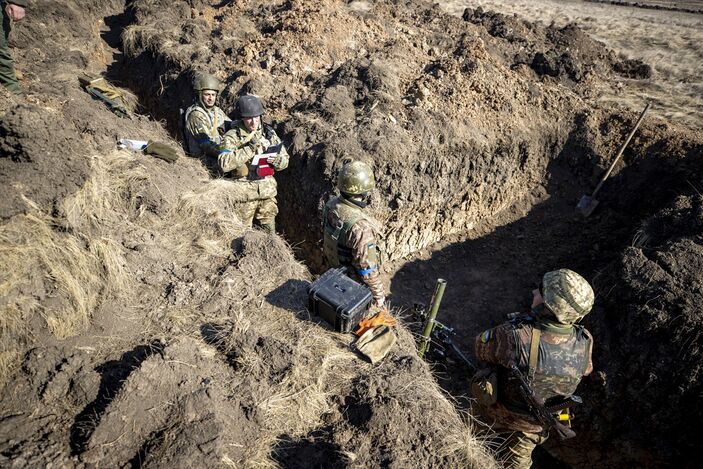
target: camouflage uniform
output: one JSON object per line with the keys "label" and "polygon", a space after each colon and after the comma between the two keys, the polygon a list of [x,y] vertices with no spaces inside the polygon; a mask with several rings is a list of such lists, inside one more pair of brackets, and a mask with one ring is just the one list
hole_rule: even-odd
{"label": "camouflage uniform", "polygon": [[226,176],[235,180],[238,203],[238,214],[243,222],[251,226],[254,219],[268,231],[275,231],[275,218],[278,212],[276,199],[277,191],[277,184],[274,176],[261,177],[257,176],[257,167],[251,164],[255,155],[270,151],[270,147],[280,145],[276,156],[271,164],[277,172],[288,167],[289,156],[279,137],[271,127],[263,123],[253,132],[249,132],[241,120],[232,121],[232,127],[224,136],[220,145],[217,159],[220,171]]}
{"label": "camouflage uniform", "polygon": [[534,319],[527,317],[520,320],[511,321],[485,331],[478,335],[475,341],[475,352],[478,359],[498,366],[498,400],[493,406],[481,408],[483,416],[503,440],[498,453],[505,458],[505,468],[529,468],[531,464],[531,454],[534,448],[546,440],[545,430],[531,414],[520,394],[518,385],[511,376],[507,367],[513,362],[528,376],[531,340],[534,328],[540,328],[539,349],[537,363],[531,383],[536,393],[544,399],[559,395],[568,396],[573,394],[582,377],[593,371],[592,356],[593,339],[586,329],[578,325],[567,325],[546,319]]}
{"label": "camouflage uniform", "polygon": [[224,133],[229,128],[230,118],[225,114],[223,110],[216,106],[209,109],[198,101],[192,105],[186,110],[185,117],[185,128],[186,144],[187,150],[190,155],[199,157],[204,156],[209,156],[216,157],[219,152],[219,145],[222,140],[220,132]]}
{"label": "camouflage uniform", "polygon": [[11,29],[11,21],[6,11],[6,7],[8,3],[23,7],[27,6],[27,0],[12,0],[8,2],[4,1],[0,1],[0,7],[2,10],[2,20],[0,23],[0,83],[4,86],[11,92],[17,95],[22,94],[19,84],[17,80],[11,55],[9,50],[8,43],[9,34]]}
{"label": "camouflage uniform", "polygon": [[348,266],[354,269],[349,275],[359,279],[369,287],[376,302],[382,302],[385,297],[385,293],[380,271],[385,253],[385,247],[379,224],[364,213],[363,209],[341,195],[329,201],[326,205],[323,212],[324,228],[324,253],[327,264],[331,267]]}

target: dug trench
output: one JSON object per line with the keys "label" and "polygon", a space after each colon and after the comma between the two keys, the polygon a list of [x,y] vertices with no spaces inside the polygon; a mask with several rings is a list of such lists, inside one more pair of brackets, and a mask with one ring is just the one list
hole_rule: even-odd
{"label": "dug trench", "polygon": [[[221,105],[228,110],[242,91],[260,93],[291,154],[291,168],[279,174],[279,229],[293,250],[280,239],[242,228],[232,218],[223,181],[209,181],[206,162],[183,158],[174,166],[115,154],[101,133],[169,136],[145,116],[128,126],[93,103],[66,79],[63,83],[74,103],[57,106],[68,123],[55,130],[102,155],[84,177],[91,182],[104,159],[103,181],[127,179],[110,193],[120,203],[88,209],[75,219],[60,201],[76,189],[60,186],[57,194],[23,192],[46,206],[59,233],[80,233],[90,239],[115,239],[123,269],[135,276],[135,299],[107,289],[92,315],[93,326],[62,342],[42,329],[41,316],[34,316],[35,340],[14,377],[15,389],[4,393],[3,432],[14,425],[13,435],[4,438],[2,456],[13,463],[99,464],[108,459],[116,465],[174,466],[206,461],[235,467],[262,462],[283,467],[330,466],[489,466],[477,443],[461,442],[465,424],[456,411],[468,409],[466,371],[451,363],[433,363],[434,375],[414,354],[413,337],[401,327],[399,348],[378,368],[360,363],[348,349],[348,339],[334,335],[304,312],[306,282],[320,270],[320,207],[334,190],[334,174],[345,156],[373,161],[379,185],[371,208],[386,227],[390,259],[387,269],[392,303],[403,319],[414,302],[427,302],[437,276],[449,280],[439,319],[457,329],[456,343],[471,354],[472,337],[510,312],[526,310],[530,291],[546,269],[570,267],[590,278],[597,293],[596,306],[585,322],[596,338],[596,372],[581,385],[585,404],[574,421],[579,438],[575,444],[548,443],[544,466],[686,466],[696,445],[689,430],[700,417],[700,328],[702,199],[702,141],[691,132],[653,117],[645,121],[601,195],[597,213],[584,220],[573,210],[580,196],[592,189],[631,126],[638,110],[600,109],[588,102],[589,81],[615,70],[612,53],[573,28],[558,31],[490,13],[466,14],[463,20],[443,14],[429,4],[412,5],[401,2],[270,2],[264,3],[152,2],[138,0],[90,11],[91,24],[105,17],[103,53],[122,48],[103,64],[112,80],[131,88],[150,115],[165,121],[171,136],[178,137],[178,111],[191,101],[190,82],[194,70],[227,71]],[[21,133],[40,112],[13,109],[0,137],[15,149],[13,161],[48,161]],[[557,58],[548,74],[513,52],[519,50]],[[17,392],[26,392],[36,410],[33,417],[18,403]],[[33,85],[44,104],[56,97],[38,81]],[[59,71],[70,73],[97,66],[94,61],[79,62]],[[458,400],[452,405],[437,388],[435,379]],[[78,31],[86,44],[96,40],[94,31]],[[40,303],[62,295],[34,293]],[[624,414],[622,402],[638,402]]]}

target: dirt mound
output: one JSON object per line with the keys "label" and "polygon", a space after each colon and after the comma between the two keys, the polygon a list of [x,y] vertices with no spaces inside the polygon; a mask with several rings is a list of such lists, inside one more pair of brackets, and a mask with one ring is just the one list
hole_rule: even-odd
{"label": "dirt mound", "polygon": [[[636,443],[634,448],[648,448],[646,456],[615,451],[605,456],[611,463],[622,464],[651,457],[654,466],[686,465],[694,456],[698,443],[690,431],[701,417],[701,408],[696,404],[701,392],[701,343],[699,333],[701,327],[700,306],[703,293],[700,273],[703,266],[703,212],[701,195],[679,196],[667,207],[643,221],[635,232],[631,246],[625,249],[616,267],[599,284],[612,286],[597,317],[591,320],[596,333],[609,338],[609,354],[602,349],[594,357],[602,364],[596,380],[602,385],[594,397],[600,404],[592,415],[587,416],[589,425],[608,430],[588,436],[614,447]],[[625,419],[622,414],[623,405],[618,396],[630,396]],[[621,361],[612,361],[611,356],[628,357]]]}
{"label": "dirt mound", "polygon": [[[173,164],[114,146],[117,138],[156,139],[174,144],[159,123],[145,116],[121,120],[80,88],[77,76],[122,63],[119,53],[111,49],[115,36],[112,26],[119,28],[140,9],[124,13],[122,1],[104,4],[47,2],[46,8],[18,26],[16,38],[25,42],[16,57],[29,96],[3,101],[0,146],[3,150],[3,188],[0,260],[2,264],[2,349],[0,375],[3,380],[0,455],[3,465],[44,466],[116,465],[145,466],[209,464],[226,467],[307,465],[313,453],[323,467],[352,465],[414,467],[446,465],[480,467],[495,465],[434,381],[428,367],[416,355],[412,336],[401,327],[399,343],[380,366],[371,366],[350,350],[351,337],[336,334],[310,317],[305,308],[310,274],[294,257],[290,246],[281,238],[244,228],[236,217],[228,180],[211,180],[203,163],[183,156]],[[42,60],[28,60],[34,48],[44,44]],[[396,438],[410,424],[415,432]],[[73,19],[63,27],[57,18]]]}
{"label": "dirt mound", "polygon": [[513,67],[527,65],[541,77],[547,76],[555,78],[563,82],[580,83],[596,76],[601,77],[612,71],[630,78],[647,78],[651,76],[651,67],[637,59],[619,60],[614,52],[605,48],[603,44],[594,40],[573,23],[560,28],[551,25],[546,28],[517,18],[490,11],[485,11],[480,7],[475,9],[466,8],[462,16],[465,21],[484,27],[490,36],[504,40],[504,44],[500,49],[508,62]]}
{"label": "dirt mound", "polygon": [[[336,171],[345,157],[372,162],[379,188],[371,205],[385,224],[391,256],[393,300],[401,306],[428,299],[435,276],[450,277],[442,315],[465,334],[456,340],[467,350],[473,334],[526,305],[523,296],[545,270],[566,266],[588,275],[599,293],[596,309],[586,322],[596,336],[596,375],[584,383],[585,405],[578,416],[578,448],[550,443],[549,451],[579,467],[610,462],[663,465],[664,458],[683,462],[695,443],[673,425],[700,390],[695,288],[700,261],[700,200],[693,195],[703,181],[700,137],[685,129],[650,118],[643,125],[600,195],[599,211],[586,221],[574,215],[575,201],[593,188],[637,115],[633,110],[601,110],[589,100],[603,73],[646,74],[646,64],[622,61],[575,27],[544,27],[489,12],[470,11],[462,21],[425,2],[304,0],[233,2],[134,0],[126,3],[51,2],[29,22],[19,23],[14,40],[23,44],[16,57],[30,96],[2,101],[0,139],[3,190],[0,232],[2,275],[2,371],[9,383],[0,396],[5,413],[0,419],[2,462],[28,466],[100,464],[107,460],[126,466],[192,465],[321,467],[490,467],[495,464],[475,439],[465,418],[439,389],[427,365],[416,356],[412,334],[400,327],[398,344],[380,365],[372,367],[350,351],[350,337],[333,333],[304,310],[310,274],[284,239],[244,228],[236,218],[227,180],[211,180],[205,162],[183,157],[173,164],[114,147],[118,137],[172,141],[163,126],[144,115],[121,120],[79,88],[77,75],[104,72],[116,83],[130,86],[147,109],[177,137],[179,111],[191,102],[190,82],[194,71],[214,71],[226,84],[221,103],[228,110],[243,90],[261,95],[292,156],[290,168],[280,174],[279,221],[295,252],[318,269],[320,208],[334,188]],[[466,390],[465,373],[448,374],[442,383],[461,399]],[[617,404],[640,399],[647,402],[621,420]],[[615,455],[613,440],[626,449]]]}

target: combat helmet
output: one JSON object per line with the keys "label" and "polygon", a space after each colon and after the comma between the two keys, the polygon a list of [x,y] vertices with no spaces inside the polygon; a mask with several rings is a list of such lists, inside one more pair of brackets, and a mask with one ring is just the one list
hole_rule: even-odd
{"label": "combat helmet", "polygon": [[238,103],[239,115],[244,118],[258,117],[264,114],[264,110],[263,105],[260,99],[253,95],[244,95],[239,98]]}
{"label": "combat helmet", "polygon": [[375,181],[372,169],[368,164],[360,161],[353,161],[345,164],[340,170],[338,176],[338,188],[343,193],[351,195],[364,195],[371,192],[375,186]]}
{"label": "combat helmet", "polygon": [[220,81],[214,76],[210,74],[206,73],[200,73],[195,76],[193,82],[193,87],[198,99],[199,103],[204,107],[208,107],[205,103],[202,98],[202,93],[207,90],[216,91],[218,94],[222,91],[223,87]]}
{"label": "combat helmet", "polygon": [[199,93],[206,90],[210,90],[217,91],[218,93],[222,91],[223,87],[221,83],[215,76],[208,73],[201,73],[196,75],[193,81],[193,89]]}
{"label": "combat helmet", "polygon": [[559,322],[563,324],[574,324],[590,312],[594,302],[594,292],[587,280],[577,273],[568,269],[561,269],[554,271],[548,272],[543,276],[542,285],[542,295],[545,306],[554,314]]}

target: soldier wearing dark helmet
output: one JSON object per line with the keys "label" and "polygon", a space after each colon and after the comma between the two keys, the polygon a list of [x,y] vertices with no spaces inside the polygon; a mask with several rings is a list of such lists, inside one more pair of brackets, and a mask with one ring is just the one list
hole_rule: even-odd
{"label": "soldier wearing dark helmet", "polygon": [[345,163],[338,175],[338,187],[341,194],[328,202],[323,211],[324,236],[323,247],[325,261],[329,267],[347,266],[349,275],[362,281],[371,289],[375,308],[382,308],[385,301],[385,293],[381,275],[381,268],[385,252],[385,246],[380,225],[377,221],[370,217],[365,209],[368,204],[369,197],[375,186],[374,174],[368,164],[360,161]]}
{"label": "soldier wearing dark helmet", "polygon": [[582,378],[593,371],[592,357],[593,339],[589,332],[577,322],[591,311],[594,300],[594,293],[590,285],[582,276],[567,268],[545,273],[540,288],[533,291],[532,311],[530,315],[522,315],[478,335],[475,340],[475,352],[478,359],[493,365],[497,379],[497,400],[489,404],[482,402],[482,396],[473,395],[482,404],[481,413],[486,421],[498,435],[500,442],[498,452],[507,468],[529,468],[531,464],[531,454],[535,447],[546,440],[548,429],[544,428],[530,411],[518,388],[518,384],[507,368],[514,363],[526,377],[535,393],[544,400],[557,396],[572,396]]}
{"label": "soldier wearing dark helmet", "polygon": [[193,86],[196,97],[195,103],[186,110],[184,118],[184,134],[186,142],[186,151],[193,156],[207,156],[216,157],[219,151],[218,146],[221,142],[221,135],[229,128],[230,118],[216,104],[217,98],[222,89],[222,85],[218,79],[212,75],[204,73],[194,77]]}
{"label": "soldier wearing dark helmet", "polygon": [[276,199],[277,191],[277,184],[273,174],[288,167],[289,158],[288,153],[273,128],[262,121],[264,110],[261,100],[254,95],[244,95],[239,98],[237,106],[240,118],[232,122],[230,130],[226,132],[218,149],[218,165],[221,172],[236,183],[239,216],[242,221],[251,226],[255,220],[266,231],[275,232],[275,218],[278,212]]}

